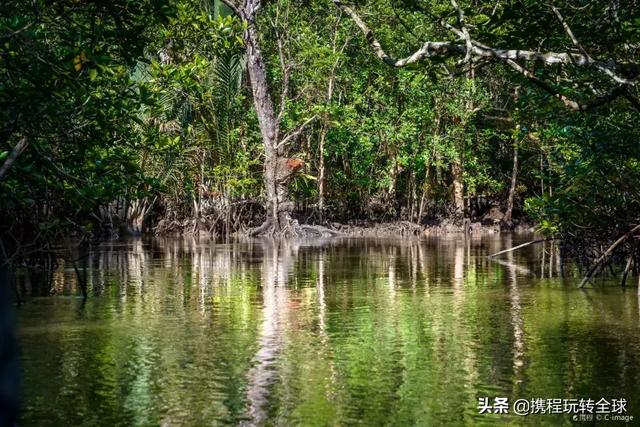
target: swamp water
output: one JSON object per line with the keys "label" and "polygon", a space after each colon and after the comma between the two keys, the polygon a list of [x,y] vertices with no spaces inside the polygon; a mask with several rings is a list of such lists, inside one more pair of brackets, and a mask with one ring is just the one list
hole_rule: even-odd
{"label": "swamp water", "polygon": [[88,276],[90,295],[85,303],[79,297],[73,268],[62,266],[53,276],[54,297],[24,276],[19,279],[28,302],[18,309],[23,375],[23,425],[107,426],[120,425],[458,425],[495,424],[572,425],[571,414],[518,415],[479,414],[478,398],[507,397],[511,405],[516,399],[626,398],[626,414],[640,421],[640,306],[635,282],[627,291],[613,285],[576,290],[577,278],[560,278],[557,248],[537,244],[490,260],[485,255],[528,240],[531,236],[506,234],[465,239],[461,236],[418,241],[345,239],[302,242],[244,241],[215,244],[207,240],[177,239],[131,240],[100,245],[90,256]]}

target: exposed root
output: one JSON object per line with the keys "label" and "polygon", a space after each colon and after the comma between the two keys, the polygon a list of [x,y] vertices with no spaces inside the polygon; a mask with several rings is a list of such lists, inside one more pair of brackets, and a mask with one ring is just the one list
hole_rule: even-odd
{"label": "exposed root", "polygon": [[400,222],[380,223],[376,223],[364,222],[360,224],[350,225],[346,225],[334,224],[334,228],[338,229],[343,235],[367,237],[382,237],[386,238],[407,237],[418,237],[422,235],[425,229],[420,225],[407,221],[398,221]]}
{"label": "exposed root", "polygon": [[344,234],[338,231],[332,230],[326,227],[315,225],[306,225],[304,224],[300,226],[306,235],[306,237],[334,237],[339,236]]}
{"label": "exposed root", "polygon": [[[199,218],[190,218],[182,220],[161,220],[153,230],[158,235],[174,234],[193,235],[204,235],[216,237],[229,237],[233,235],[249,237],[280,237],[298,239],[328,238],[341,236],[383,238],[418,238],[423,236],[466,232],[464,227],[447,222],[423,225],[407,221],[401,221],[381,223],[367,220],[359,221],[352,221],[348,224],[332,223],[322,225],[305,223],[301,224],[291,216],[290,211],[284,210],[279,212],[277,221],[272,218],[268,218],[257,227],[245,227],[244,224],[254,222],[257,216],[243,217],[237,215],[232,218],[225,212],[220,211],[215,214],[203,215]],[[472,234],[483,233],[495,233],[500,231],[499,225],[485,226],[479,223],[471,223],[467,230]]]}
{"label": "exposed root", "polygon": [[333,230],[324,226],[319,225],[299,224],[298,220],[292,218],[288,210],[279,211],[279,217],[277,221],[272,218],[268,218],[259,226],[251,229],[246,232],[246,236],[253,237],[261,236],[295,238],[311,238],[334,237],[344,234],[339,231]]}
{"label": "exposed root", "polygon": [[636,226],[616,240],[595,262],[585,275],[582,280],[578,286],[580,288],[584,287],[586,283],[590,281],[593,276],[598,273],[609,256],[611,256],[617,247],[640,230],[640,225],[636,225]]}
{"label": "exposed root", "polygon": [[271,234],[274,227],[273,228],[273,223],[271,219],[267,218],[268,219],[263,222],[263,224],[257,227],[251,228],[253,229],[248,230],[247,235],[251,237],[254,237],[265,233],[268,231],[270,232],[267,234]]}

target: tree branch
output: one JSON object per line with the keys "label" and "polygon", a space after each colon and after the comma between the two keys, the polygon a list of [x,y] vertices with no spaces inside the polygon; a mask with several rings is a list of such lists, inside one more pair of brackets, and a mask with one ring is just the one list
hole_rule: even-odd
{"label": "tree branch", "polygon": [[10,33],[8,33],[0,35],[0,40],[8,39],[20,34],[21,33],[27,30],[37,23],[37,21],[34,21],[27,24],[21,28]]}
{"label": "tree branch", "polygon": [[296,129],[285,137],[277,146],[277,148],[279,148],[283,146],[293,139],[300,135],[305,128],[305,127],[318,118],[318,116],[314,115],[303,123]]}
{"label": "tree branch", "polygon": [[575,36],[572,30],[557,7],[553,4],[551,4],[551,8],[564,28],[565,32],[575,46],[579,49],[581,53],[594,63],[595,68],[607,75],[616,82],[620,84],[635,85],[636,81],[626,79],[617,75],[611,70],[594,60],[593,59]]}
{"label": "tree branch", "polygon": [[[286,102],[289,95],[289,83],[291,66],[287,63],[284,50],[284,44],[283,39],[285,36],[278,29],[278,22],[276,21],[273,26],[276,28],[277,40],[277,45],[278,55],[282,72],[282,85],[280,99],[279,111],[277,117],[278,122],[280,122],[284,116],[286,107]],[[276,19],[278,19],[279,13]]]}
{"label": "tree branch", "polygon": [[627,100],[636,108],[636,110],[640,111],[640,100],[638,100],[638,98],[634,96],[628,91],[626,91],[626,92],[624,95]]}
{"label": "tree branch", "polygon": [[239,8],[233,1],[234,0],[221,0],[223,4],[224,4],[228,7],[233,11],[235,15],[243,19],[244,19],[244,16]]}
{"label": "tree branch", "polygon": [[589,56],[589,55],[582,45],[579,42],[573,33],[573,32],[564,18],[557,7],[552,3],[551,7],[553,11],[562,25],[566,33],[573,43],[584,55]]}
{"label": "tree branch", "polygon": [[[497,49],[472,40],[465,26],[465,15],[456,0],[449,0],[458,13],[458,22],[462,29],[458,29],[440,19],[439,24],[456,34],[465,44],[447,41],[428,41],[410,55],[399,59],[393,57],[385,51],[369,27],[354,10],[340,0],[332,0],[335,6],[349,16],[364,35],[366,40],[378,58],[392,67],[403,67],[436,57],[465,56],[458,64],[471,61],[473,57],[502,61],[536,85],[552,95],[572,111],[586,111],[611,101],[623,95],[637,108],[637,99],[629,94],[628,87],[636,85],[636,79],[640,74],[640,64],[619,62],[614,60],[600,61],[591,57],[581,45],[557,8],[552,4],[552,8],[572,42],[577,46],[581,53],[565,52],[544,52],[516,49]],[[547,66],[556,65],[572,65],[577,67],[590,68],[604,73],[616,83],[615,87],[586,103],[581,103],[571,99],[521,65],[516,61],[533,62]],[[620,77],[616,72],[623,73],[627,78]],[[423,11],[429,15],[433,17],[428,11]]]}
{"label": "tree branch", "polygon": [[463,10],[460,7],[456,0],[451,0],[451,3],[458,13],[458,23],[461,29],[462,33],[465,43],[466,50],[464,60],[463,58],[462,63],[469,63],[471,60],[471,56],[473,47],[470,35],[465,24],[465,18]]}
{"label": "tree branch", "polygon": [[20,140],[12,150],[0,168],[0,182],[8,171],[16,160],[28,145],[29,141],[26,136],[20,139]]}
{"label": "tree branch", "polygon": [[[640,75],[640,64],[611,61],[606,62],[595,60],[588,55],[566,52],[542,52],[518,49],[500,49],[487,46],[472,40],[471,54],[476,57],[491,58],[504,61],[511,60],[518,60],[530,62],[536,62],[546,65],[574,65],[580,67],[608,70],[612,72],[621,71],[633,77]],[[453,42],[443,41],[428,41],[413,53],[401,59],[396,59],[387,53],[376,38],[373,32],[355,11],[340,0],[331,0],[335,5],[351,18],[364,35],[376,55],[387,64],[394,67],[402,67],[435,57],[455,56],[466,55],[468,51],[467,46]],[[464,37],[464,33],[447,25],[450,30]]]}
{"label": "tree branch", "polygon": [[594,98],[585,104],[571,99],[554,88],[549,84],[536,76],[531,72],[513,60],[507,60],[506,63],[513,69],[521,74],[537,86],[544,90],[563,103],[568,108],[573,111],[587,111],[612,101],[617,98],[626,94],[627,93],[627,89],[626,85],[620,85],[613,88],[601,95]]}

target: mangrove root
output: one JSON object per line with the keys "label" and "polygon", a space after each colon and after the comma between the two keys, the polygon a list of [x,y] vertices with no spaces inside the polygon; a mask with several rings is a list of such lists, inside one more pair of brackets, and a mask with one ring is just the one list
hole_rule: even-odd
{"label": "mangrove root", "polygon": [[588,281],[599,271],[602,266],[603,262],[611,255],[616,248],[630,237],[640,229],[640,224],[637,225],[628,232],[622,236],[617,240],[598,258],[594,264],[588,271],[578,286],[579,288],[583,288]]}

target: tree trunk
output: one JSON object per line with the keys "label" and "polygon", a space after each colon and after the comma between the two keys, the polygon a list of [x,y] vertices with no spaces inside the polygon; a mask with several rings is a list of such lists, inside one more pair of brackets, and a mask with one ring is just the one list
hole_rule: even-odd
{"label": "tree trunk", "polygon": [[463,173],[462,166],[460,161],[454,161],[451,165],[451,170],[453,182],[453,192],[454,200],[455,214],[457,218],[464,218],[464,194]]}
{"label": "tree trunk", "polygon": [[157,199],[157,195],[153,200],[149,201],[148,199],[138,199],[131,202],[129,204],[126,223],[128,233],[134,235],[140,235],[143,231],[144,223],[147,216],[150,212]]}
{"label": "tree trunk", "polygon": [[409,195],[407,198],[407,210],[409,215],[408,220],[415,223],[415,217],[417,213],[417,206],[416,177],[412,168],[409,175]]}
{"label": "tree trunk", "polygon": [[247,56],[247,66],[259,125],[265,149],[264,176],[264,182],[267,198],[267,218],[265,224],[269,224],[277,232],[283,232],[289,225],[292,206],[288,199],[287,175],[280,168],[284,166],[282,161],[283,156],[282,147],[278,145],[279,131],[279,124],[275,113],[273,101],[270,95],[265,63],[259,44],[259,37],[256,25],[256,15],[261,5],[259,0],[245,0],[243,6],[243,13],[247,23],[247,28],[244,34]]}
{"label": "tree trunk", "polygon": [[513,166],[511,184],[508,197],[507,203],[507,207],[505,215],[503,221],[505,224],[510,225],[512,220],[512,215],[514,199],[516,188],[517,183],[518,165],[518,148],[517,144],[514,144],[513,153]]}
{"label": "tree trunk", "polygon": [[321,219],[323,219],[324,215],[325,174],[324,146],[327,130],[327,125],[323,123],[321,130],[320,129],[319,147],[318,186],[318,210],[319,210]]}
{"label": "tree trunk", "polygon": [[[324,146],[329,125],[328,119],[322,125],[320,132],[319,145],[318,198],[318,207],[320,214],[320,218],[324,219],[324,208],[325,202],[324,198],[325,194],[325,174],[326,176],[324,153]],[[337,59],[333,65],[328,81],[326,105],[330,105],[332,101],[335,81],[335,75],[336,69],[339,63]],[[337,51],[337,37],[339,32],[336,27],[332,45],[333,54],[335,55]]]}
{"label": "tree trunk", "polygon": [[419,208],[416,220],[416,224],[420,224],[422,220],[424,214],[424,210],[428,193],[430,188],[429,179],[429,175],[430,167],[427,163],[426,167],[423,187],[422,188],[422,194],[419,206]]}
{"label": "tree trunk", "polygon": [[397,192],[397,181],[399,173],[399,167],[397,157],[394,152],[392,159],[391,167],[389,173],[391,175],[391,179],[388,187],[386,197],[385,204],[388,207],[393,207],[393,211],[395,212],[395,208]]}
{"label": "tree trunk", "polygon": [[139,235],[142,233],[146,211],[146,202],[143,200],[138,199],[138,200],[133,201],[130,205],[126,223],[127,225],[127,232],[132,235]]}

